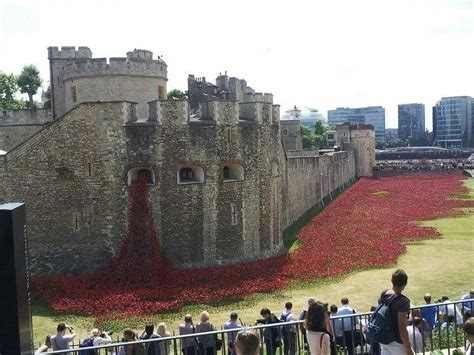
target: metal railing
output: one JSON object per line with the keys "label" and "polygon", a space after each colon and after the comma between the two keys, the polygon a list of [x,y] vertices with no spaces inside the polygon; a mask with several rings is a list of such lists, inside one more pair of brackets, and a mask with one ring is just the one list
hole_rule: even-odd
{"label": "metal railing", "polygon": [[[411,307],[411,316],[407,321],[407,327],[412,347],[416,353],[431,353],[437,350],[449,355],[456,349],[464,349],[466,345],[466,338],[461,326],[468,309],[474,310],[474,299],[417,306]],[[164,355],[209,355],[213,354],[226,355],[235,355],[230,345],[240,329],[228,329],[202,333],[193,332],[189,334],[126,342],[119,342],[106,345],[51,351],[44,354],[89,355],[88,351],[92,350],[97,355],[116,355],[127,354],[122,349],[143,348],[145,355],[151,346],[157,347],[157,354]],[[309,354],[309,349],[302,320],[250,326],[245,328],[258,333],[260,340],[260,355],[294,355]],[[330,331],[334,336],[338,354],[380,354],[380,344],[368,344],[365,338],[365,328],[368,322],[371,312],[338,316],[330,316],[332,327]],[[413,324],[413,317],[420,317],[430,311],[435,318],[434,325],[432,319],[422,319],[422,325],[417,327]],[[212,344],[207,349],[203,347],[204,338],[207,344]],[[272,332],[277,335],[274,340],[270,340]],[[444,322],[440,321],[447,315],[448,319]],[[289,335],[285,336],[284,327]]]}

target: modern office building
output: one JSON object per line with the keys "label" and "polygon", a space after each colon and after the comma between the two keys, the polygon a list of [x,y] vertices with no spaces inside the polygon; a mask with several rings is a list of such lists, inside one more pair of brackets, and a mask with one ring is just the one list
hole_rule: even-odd
{"label": "modern office building", "polygon": [[410,137],[414,139],[424,137],[425,133],[425,109],[424,104],[418,103],[414,103],[412,104],[402,104],[398,105],[398,133],[399,139],[404,140]]}
{"label": "modern office building", "polygon": [[376,141],[385,141],[385,109],[380,106],[372,106],[374,107],[352,108],[336,108],[338,109],[328,111],[328,124],[331,125],[342,124],[346,122],[349,122],[353,124],[369,124],[374,126],[375,130],[375,137]]}
{"label": "modern office building", "polygon": [[390,140],[394,140],[398,139],[399,135],[398,134],[398,129],[396,128],[386,128],[385,131],[385,140],[389,141]]}
{"label": "modern office building", "polygon": [[438,146],[446,148],[453,148],[474,147],[474,129],[473,125],[474,119],[474,99],[469,96],[456,96],[454,97],[443,97],[436,105],[433,111],[436,136],[435,142]]}

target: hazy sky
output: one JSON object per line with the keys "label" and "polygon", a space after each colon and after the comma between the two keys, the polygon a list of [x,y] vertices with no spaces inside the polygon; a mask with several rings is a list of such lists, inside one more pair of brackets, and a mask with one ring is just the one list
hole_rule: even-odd
{"label": "hazy sky", "polygon": [[18,73],[24,64],[33,64],[39,67],[46,84],[49,74],[46,47],[51,46],[89,46],[95,57],[118,57],[135,48],[149,49],[167,61],[169,74],[168,89],[187,89],[187,74],[205,76],[209,82],[227,69],[228,75],[246,79],[249,85],[258,91],[272,92],[276,103],[281,104],[283,110],[295,104],[318,108],[326,117],[328,108],[383,105],[386,109],[386,127],[397,127],[397,103],[421,102],[425,104],[427,125],[431,130],[431,107],[443,96],[474,95],[474,71],[473,0],[353,0],[263,1],[157,0],[153,1],[83,0],[76,1],[18,0],[0,0],[0,71]]}

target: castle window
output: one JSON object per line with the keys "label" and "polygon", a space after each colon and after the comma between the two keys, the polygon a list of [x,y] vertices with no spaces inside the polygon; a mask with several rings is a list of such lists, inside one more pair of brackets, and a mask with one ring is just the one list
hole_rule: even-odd
{"label": "castle window", "polygon": [[272,163],[272,176],[274,177],[278,177],[279,175],[279,166],[278,162],[274,161]]}
{"label": "castle window", "polygon": [[93,164],[89,163],[87,165],[87,175],[90,177],[94,176],[93,175],[92,169],[92,165]]}
{"label": "castle window", "polygon": [[243,181],[244,179],[244,169],[242,165],[238,164],[228,164],[223,167],[222,171],[223,181],[226,182]]}
{"label": "castle window", "polygon": [[227,141],[228,143],[232,143],[232,129],[228,128],[227,129],[226,131],[227,135]]}
{"label": "castle window", "polygon": [[164,87],[160,85],[159,87],[158,85],[158,99],[161,100],[165,99],[165,94]]}
{"label": "castle window", "polygon": [[72,218],[73,230],[76,231],[80,231],[80,214],[78,212],[74,212],[76,213],[73,213],[73,220]]}
{"label": "castle window", "polygon": [[238,223],[238,214],[237,209],[235,205],[236,204],[231,203],[230,205],[231,209],[230,208],[231,214],[231,225],[237,225]]}
{"label": "castle window", "polygon": [[71,95],[71,99],[72,103],[76,103],[77,101],[77,99],[76,86],[71,86],[70,89]]}
{"label": "castle window", "polygon": [[283,135],[286,136],[288,135],[288,133],[287,129],[283,129]]}
{"label": "castle window", "polygon": [[178,172],[178,183],[181,184],[199,184],[204,183],[204,170],[202,167],[198,166],[188,166],[181,168]]}
{"label": "castle window", "polygon": [[142,178],[146,180],[147,184],[152,185],[156,184],[155,183],[155,176],[153,170],[148,168],[135,168],[128,171],[128,185],[130,185],[135,181],[140,178]]}

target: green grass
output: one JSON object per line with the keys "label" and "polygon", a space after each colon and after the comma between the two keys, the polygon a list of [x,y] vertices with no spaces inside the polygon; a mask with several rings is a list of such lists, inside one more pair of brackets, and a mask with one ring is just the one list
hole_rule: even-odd
{"label": "green grass", "polygon": [[372,194],[376,196],[383,197],[387,197],[389,196],[389,192],[387,191],[383,191],[384,190],[380,191],[374,192]]}
{"label": "green grass", "polygon": [[[405,292],[415,305],[423,303],[423,294],[429,291],[435,300],[445,294],[454,300],[465,294],[472,285],[472,271],[474,267],[474,212],[464,216],[439,219],[422,223],[437,228],[443,236],[439,238],[426,240],[422,242],[412,243],[407,246],[407,252],[400,257],[397,264],[390,267],[355,271],[337,278],[317,280],[308,283],[294,282],[292,286],[274,293],[257,294],[235,303],[216,306],[200,305],[185,306],[179,313],[156,315],[149,319],[155,322],[165,321],[172,330],[176,330],[185,313],[191,313],[197,322],[200,311],[207,310],[211,315],[211,321],[216,325],[220,326],[226,321],[230,312],[236,309],[244,322],[253,324],[262,307],[268,307],[277,314],[283,310],[285,301],[289,300],[293,301],[295,313],[305,308],[306,299],[311,296],[339,305],[340,298],[346,296],[350,299],[351,305],[360,311],[368,311],[371,305],[375,304],[378,296],[383,289],[388,288],[392,270],[396,267],[404,268],[409,276],[409,282]],[[35,344],[41,341],[46,334],[52,334],[58,322],[64,320],[75,326],[81,337],[85,337],[93,326],[90,320],[85,317],[72,315],[64,316],[54,315],[41,305],[33,304],[33,320]],[[141,331],[145,319],[131,319],[118,322],[112,322],[103,327],[105,331],[112,329],[117,332],[128,326]],[[474,179],[468,179],[465,184],[470,188],[470,194],[461,197],[474,199]]]}

